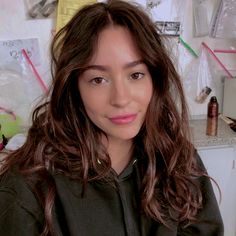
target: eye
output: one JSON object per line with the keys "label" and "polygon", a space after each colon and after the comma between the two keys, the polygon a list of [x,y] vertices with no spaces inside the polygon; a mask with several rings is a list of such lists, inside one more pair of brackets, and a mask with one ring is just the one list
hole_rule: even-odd
{"label": "eye", "polygon": [[92,83],[96,85],[101,84],[106,82],[106,80],[104,78],[100,77],[96,77],[91,80],[89,81]]}
{"label": "eye", "polygon": [[139,79],[143,78],[144,74],[145,73],[138,72],[134,72],[136,73],[131,74],[131,79],[135,80],[139,80]]}

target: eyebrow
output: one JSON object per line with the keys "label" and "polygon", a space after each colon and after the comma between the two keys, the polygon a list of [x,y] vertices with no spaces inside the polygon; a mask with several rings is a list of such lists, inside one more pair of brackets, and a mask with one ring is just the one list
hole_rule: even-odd
{"label": "eyebrow", "polygon": [[[103,71],[108,71],[109,69],[109,67],[107,66],[102,65],[98,65],[94,64],[96,65],[90,65],[85,68],[85,70],[93,69]],[[136,66],[140,64],[144,64],[144,61],[142,60],[135,60],[137,61],[133,61],[126,64],[124,66],[125,69],[130,68]]]}

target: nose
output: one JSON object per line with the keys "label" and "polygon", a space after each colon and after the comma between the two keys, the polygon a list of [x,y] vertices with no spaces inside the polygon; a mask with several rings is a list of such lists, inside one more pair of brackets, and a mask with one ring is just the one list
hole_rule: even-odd
{"label": "nose", "polygon": [[110,102],[112,106],[120,107],[124,107],[129,104],[129,103],[131,100],[131,89],[128,83],[128,82],[123,79],[119,79],[121,80],[113,81],[112,86],[112,87],[110,95]]}

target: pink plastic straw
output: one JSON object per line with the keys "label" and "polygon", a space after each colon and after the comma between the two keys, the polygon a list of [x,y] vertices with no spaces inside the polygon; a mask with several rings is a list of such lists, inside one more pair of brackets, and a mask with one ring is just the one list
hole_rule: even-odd
{"label": "pink plastic straw", "polygon": [[25,49],[22,49],[22,53],[28,63],[31,67],[36,78],[43,89],[46,94],[48,91],[48,89],[44,82],[40,76],[31,60],[27,53]]}
{"label": "pink plastic straw", "polygon": [[215,49],[214,52],[217,53],[225,53],[236,54],[236,50],[229,50],[219,49]]}
{"label": "pink plastic straw", "polygon": [[206,44],[207,43],[202,42],[202,44],[213,57],[218,63],[229,77],[229,78],[233,78],[233,76],[227,69],[215,54]]}
{"label": "pink plastic straw", "polygon": [[12,116],[14,120],[16,120],[16,116],[14,112],[8,109],[1,107],[0,106],[0,110],[1,110],[8,114]]}

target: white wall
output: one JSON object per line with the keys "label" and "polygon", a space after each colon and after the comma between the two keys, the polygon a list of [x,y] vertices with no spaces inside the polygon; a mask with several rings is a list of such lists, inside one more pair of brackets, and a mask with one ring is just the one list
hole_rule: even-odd
{"label": "white wall", "polygon": [[[193,24],[192,5],[192,1],[186,0],[187,6],[187,12],[183,27],[183,37],[199,54],[201,46],[201,42],[205,42],[212,50],[217,49],[236,49],[236,39],[212,38],[208,36],[196,38],[197,37],[193,37]],[[220,106],[220,111],[222,110],[223,88],[221,81],[222,76],[227,76],[220,66],[213,62],[217,71],[217,73],[214,78],[216,83],[215,88],[216,89],[212,91],[211,95],[216,95]],[[225,66],[230,72],[232,74],[236,77],[236,54],[224,54],[216,53],[217,56]],[[209,99],[208,98],[204,104],[197,104],[193,99],[193,97],[189,96],[187,98],[189,105],[190,111],[192,115],[202,115],[206,114],[207,110],[207,104]],[[218,4],[218,0],[207,0],[208,18],[210,23],[213,12]],[[191,68],[186,68],[189,69]]]}
{"label": "white wall", "polygon": [[37,66],[37,70],[45,82],[48,83],[50,79],[49,66],[49,60],[48,51],[52,34],[53,29],[54,31],[54,19],[50,18],[46,19],[42,19],[32,20],[27,19],[26,12],[25,4],[24,0],[0,0],[0,40],[13,40],[18,39],[37,38],[39,39],[41,63],[41,65]]}
{"label": "white wall", "polygon": [[[41,65],[37,66],[37,70],[45,82],[48,84],[50,83],[50,72],[48,51],[54,28],[55,19],[51,18],[45,19],[29,20],[26,16],[24,0],[0,0],[0,40],[7,40],[31,38],[38,38],[40,47]],[[194,38],[192,27],[193,23],[192,18],[192,0],[164,0],[167,1],[173,1],[175,4],[179,2],[183,7],[177,11],[181,15],[180,17],[183,24],[183,30],[182,35],[185,41],[193,47],[196,52],[200,52],[200,46],[202,41],[206,42],[212,49],[223,49],[236,48],[236,39],[215,39],[208,37]],[[200,105],[193,101],[192,96],[187,94],[190,110],[192,115],[199,115],[206,114],[206,107],[207,101],[203,104]],[[236,55],[217,54],[228,69],[236,76]],[[178,54],[179,62],[182,67],[181,76],[185,76],[185,71],[188,67],[190,60],[194,60],[190,54],[189,56]],[[207,0],[208,8],[208,19],[210,20],[213,10],[219,0]],[[215,89],[219,91],[213,91],[212,96],[215,92],[219,97],[219,101],[221,104],[222,95],[220,91],[222,87],[218,87]],[[219,81],[219,77],[225,73],[221,69],[215,81]],[[145,0],[136,0],[141,4],[145,5]],[[181,54],[183,50],[179,44],[180,52]],[[175,38],[175,44],[177,41]]]}

